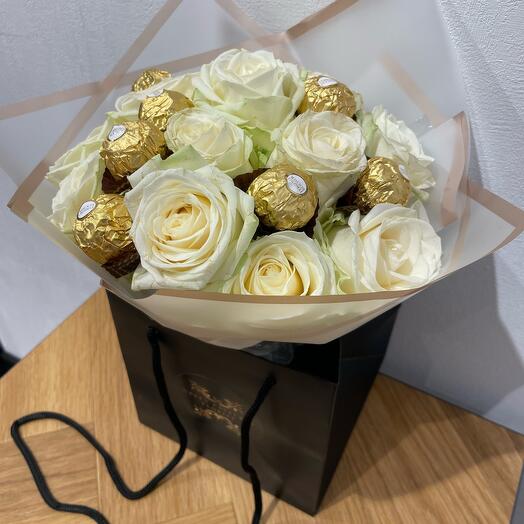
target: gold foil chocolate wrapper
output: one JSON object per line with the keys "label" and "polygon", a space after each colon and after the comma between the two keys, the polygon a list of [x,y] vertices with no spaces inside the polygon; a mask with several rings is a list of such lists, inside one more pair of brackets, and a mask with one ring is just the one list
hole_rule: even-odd
{"label": "gold foil chocolate wrapper", "polygon": [[353,92],[344,84],[330,77],[318,75],[311,75],[306,78],[305,85],[305,94],[298,111],[301,113],[310,110],[317,112],[328,111],[333,111],[342,113],[352,118],[356,111],[356,101]]}
{"label": "gold foil chocolate wrapper", "polygon": [[139,258],[129,233],[132,223],[131,217],[125,205],[123,196],[114,194],[102,194],[95,199],[84,202],[78,212],[73,231],[75,242],[84,252],[89,257],[106,268],[115,276],[119,277],[134,270],[138,264]]}
{"label": "gold foil chocolate wrapper", "polygon": [[255,199],[255,212],[264,225],[279,230],[294,230],[299,229],[306,225],[314,215],[318,204],[318,196],[314,180],[310,175],[287,164],[281,164],[266,171],[258,176],[250,185],[247,192]]}
{"label": "gold foil chocolate wrapper", "polygon": [[144,121],[127,121],[113,126],[101,147],[100,154],[105,161],[108,170],[117,181],[121,181],[138,169],[146,162],[158,153],[164,158],[168,152],[163,133],[156,126]]}
{"label": "gold foil chocolate wrapper", "polygon": [[146,89],[154,85],[167,78],[171,77],[170,73],[166,71],[157,69],[149,69],[142,72],[132,85],[132,91],[141,91]]}
{"label": "gold foil chocolate wrapper", "polygon": [[369,160],[366,168],[357,181],[354,192],[354,196],[355,203],[362,213],[368,213],[375,205],[383,203],[397,204],[405,206],[410,198],[411,188],[409,181],[403,176],[402,171],[403,167],[393,160],[381,157],[374,157]]}
{"label": "gold foil chocolate wrapper", "polygon": [[169,118],[175,113],[184,109],[189,108],[194,106],[193,102],[180,92],[164,90],[145,99],[140,106],[138,115],[139,119],[150,123],[162,131],[165,131]]}

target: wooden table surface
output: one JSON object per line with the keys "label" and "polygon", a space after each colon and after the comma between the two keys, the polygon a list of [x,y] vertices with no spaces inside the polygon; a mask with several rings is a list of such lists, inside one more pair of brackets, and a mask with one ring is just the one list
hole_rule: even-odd
{"label": "wooden table surface", "polygon": [[[264,493],[265,523],[400,523],[404,524],[459,523],[509,523],[524,454],[524,436],[518,435],[388,378],[379,376],[365,406],[318,515],[313,518]],[[25,464],[10,438],[10,424],[15,419],[32,411],[47,410],[62,412],[88,426],[115,457],[125,479],[133,487],[142,486],[175,454],[177,445],[138,422],[107,300],[100,290],[0,381],[0,522],[7,524],[93,522],[86,517],[53,512],[41,500]],[[112,524],[218,524],[249,523],[252,509],[251,485],[190,451],[171,477],[147,498],[134,502],[126,500],[115,490],[99,456],[78,434],[54,421],[41,421],[25,427],[24,431],[58,499],[65,502],[86,504],[100,509]]]}

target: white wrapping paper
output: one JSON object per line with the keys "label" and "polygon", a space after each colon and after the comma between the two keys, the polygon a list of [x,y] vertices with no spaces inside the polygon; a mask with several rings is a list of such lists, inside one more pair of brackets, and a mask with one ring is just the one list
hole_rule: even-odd
{"label": "white wrapping paper", "polygon": [[[380,103],[412,127],[419,137],[427,153],[436,159],[433,170],[437,183],[426,206],[431,221],[443,240],[443,261],[442,278],[496,250],[524,230],[524,213],[486,190],[468,181],[469,130],[461,85],[454,58],[434,0],[340,0],[281,34],[267,34],[229,1],[220,0],[221,10],[210,0],[201,3],[214,13],[205,23],[234,25],[236,31],[201,30],[196,39],[183,42],[186,56],[181,54],[180,46],[166,46],[171,36],[194,23],[188,9],[178,9],[179,2],[167,2],[124,57],[115,57],[115,67],[106,78],[82,87],[0,108],[0,134],[12,156],[10,164],[16,170],[34,170],[22,184],[10,203],[13,210],[97,273],[108,288],[165,326],[218,345],[242,348],[263,340],[323,343],[345,334],[422,290],[315,297],[251,297],[200,292],[179,292],[164,290],[148,293],[132,293],[128,279],[115,279],[89,259],[47,220],[55,188],[43,179],[49,165],[64,151],[102,121],[106,111],[111,109],[117,96],[128,90],[131,82],[142,68],[159,66],[177,74],[196,69],[229,47],[268,48],[283,59],[299,63],[310,70],[323,72],[337,78],[363,94],[367,110]],[[26,144],[37,142],[44,124],[55,141],[43,161],[41,148],[21,150],[19,133]]]}

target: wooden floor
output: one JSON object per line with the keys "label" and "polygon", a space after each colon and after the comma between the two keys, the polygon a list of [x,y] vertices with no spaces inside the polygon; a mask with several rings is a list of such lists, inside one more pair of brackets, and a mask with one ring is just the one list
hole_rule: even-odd
{"label": "wooden floor", "polygon": [[[313,518],[268,495],[264,495],[265,523],[383,523],[422,524],[509,523],[524,453],[524,438],[381,375],[377,380],[346,450],[319,514]],[[124,478],[134,487],[141,486],[169,460],[177,450],[176,444],[138,423],[107,301],[103,292],[99,292],[53,333],[33,352],[0,381],[0,524],[51,524],[92,522],[88,518],[52,512],[41,500],[24,463],[10,438],[9,428],[13,420],[31,411],[49,410],[62,412],[87,425],[116,458]],[[66,502],[86,504],[100,509],[112,524],[248,524],[252,509],[251,486],[190,451],[177,471],[157,491],[140,501],[130,502],[117,493],[99,457],[79,435],[55,422],[42,421],[25,428],[25,432],[58,499]]]}

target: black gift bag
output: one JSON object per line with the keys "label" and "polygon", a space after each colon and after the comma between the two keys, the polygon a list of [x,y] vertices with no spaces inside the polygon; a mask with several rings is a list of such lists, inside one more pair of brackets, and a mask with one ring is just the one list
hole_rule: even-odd
{"label": "black gift bag", "polygon": [[347,335],[323,345],[266,342],[244,350],[234,350],[211,345],[181,333],[165,328],[109,291],[109,301],[139,418],[142,423],[175,440],[177,436],[165,410],[156,384],[151,362],[147,333],[152,326],[158,330],[164,373],[170,398],[187,433],[189,448],[239,476],[249,478],[242,468],[240,458],[240,425],[247,409],[268,376],[274,377],[275,385],[256,415],[251,428],[249,460],[257,472],[263,489],[310,514],[316,513],[384,357],[398,308],[390,310]]}

